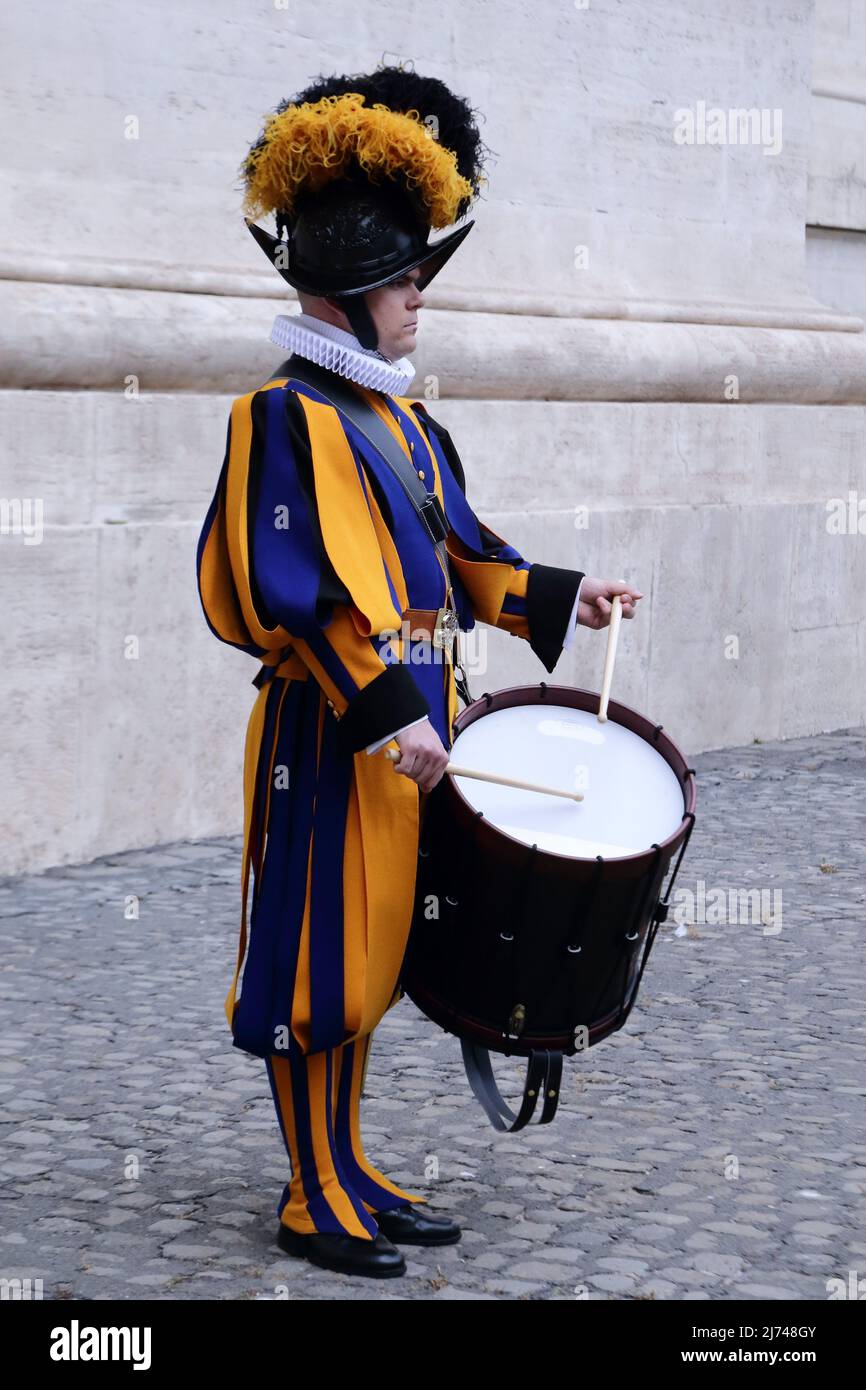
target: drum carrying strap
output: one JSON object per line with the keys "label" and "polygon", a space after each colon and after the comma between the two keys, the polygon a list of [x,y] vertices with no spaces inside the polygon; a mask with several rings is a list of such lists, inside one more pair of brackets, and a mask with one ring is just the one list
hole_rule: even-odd
{"label": "drum carrying strap", "polygon": [[534,1050],[529,1057],[522,1101],[519,1112],[515,1115],[503,1098],[495,1081],[488,1049],[465,1038],[460,1038],[465,1070],[472,1089],[495,1128],[501,1131],[514,1132],[523,1128],[530,1120],[535,1110],[539,1094],[543,1091],[544,1099],[539,1124],[550,1122],[556,1113],[559,1097],[563,1058],[562,1051],[542,1049]]}
{"label": "drum carrying strap", "polygon": [[[392,470],[438,551],[443,571],[451,587],[452,578],[445,541],[451,527],[435,490],[428,491],[393,434],[372,407],[347,380],[319,364],[303,358],[289,358],[268,380],[286,377],[300,380],[311,386],[332,406],[343,413]],[[465,678],[465,672],[461,669],[459,678],[455,675],[457,688],[465,704],[473,703]]]}

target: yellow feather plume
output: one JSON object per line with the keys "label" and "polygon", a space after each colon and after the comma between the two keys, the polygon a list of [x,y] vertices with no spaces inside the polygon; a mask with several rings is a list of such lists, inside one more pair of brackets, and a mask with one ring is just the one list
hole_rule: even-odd
{"label": "yellow feather plume", "polygon": [[350,93],[287,107],[284,111],[270,114],[266,120],[262,144],[250,152],[244,168],[246,191],[243,204],[244,214],[252,219],[278,210],[290,216],[300,191],[317,191],[342,174],[354,158],[373,181],[402,170],[409,185],[417,190],[425,205],[431,228],[449,227],[455,220],[460,202],[472,196],[472,185],[458,172],[455,154],[437,142],[415,109],[403,115],[378,102],[368,109],[363,94]]}

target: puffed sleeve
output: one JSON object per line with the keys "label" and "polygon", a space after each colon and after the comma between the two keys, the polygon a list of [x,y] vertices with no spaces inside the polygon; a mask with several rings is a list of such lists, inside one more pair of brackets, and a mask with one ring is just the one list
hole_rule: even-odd
{"label": "puffed sleeve", "polygon": [[478,518],[467,501],[464,469],[448,431],[432,418],[422,402],[412,402],[412,408],[434,451],[442,480],[445,509],[453,529],[447,541],[448,552],[470,600],[475,618],[527,640],[549,673],[553,671],[563,649],[572,643],[583,572],[525,560],[519,552]]}
{"label": "puffed sleeve", "polygon": [[339,535],[340,574],[324,542],[307,419],[296,392],[277,383],[240,398],[233,403],[228,438],[227,530],[234,535],[232,563],[248,626],[256,641],[268,650],[295,651],[324,692],[338,720],[337,743],[344,753],[358,752],[431,713],[407,663],[396,660],[382,631],[399,626],[381,617],[387,612],[400,618],[388,603],[370,596],[385,589],[382,556],[377,547],[363,549],[349,517]]}

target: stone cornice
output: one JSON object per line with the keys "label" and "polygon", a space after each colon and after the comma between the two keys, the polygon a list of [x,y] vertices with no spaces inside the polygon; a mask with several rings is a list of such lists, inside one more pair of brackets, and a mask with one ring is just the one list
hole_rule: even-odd
{"label": "stone cornice", "polygon": [[[722,322],[723,306],[699,306],[690,318],[650,317],[645,306],[622,304],[611,316],[563,313],[564,301],[558,299],[555,312],[538,312],[544,302],[529,296],[510,295],[511,308],[488,309],[483,294],[453,293],[430,301],[423,318],[412,391],[422,395],[426,377],[436,375],[439,394],[463,398],[715,401],[866,404],[866,339],[861,320],[815,308],[810,322],[808,304],[777,309],[774,322],[741,322],[735,315]],[[270,373],[279,354],[268,338],[274,314],[287,295],[221,294],[197,284],[184,292],[64,282],[0,279],[0,384],[1,388],[120,389],[131,375],[147,390],[243,391]]]}
{"label": "stone cornice", "polygon": [[[601,297],[562,292],[554,296],[517,287],[464,289],[434,284],[424,292],[428,308],[547,317],[621,319],[644,322],[686,322],[829,331],[862,332],[863,319],[838,312],[806,295],[793,293],[782,302],[756,302],[752,300],[649,298],[613,293]],[[272,274],[226,270],[220,267],[174,268],[159,262],[89,260],[79,257],[70,260],[0,253],[0,280],[52,285],[213,295],[229,298],[272,299],[282,304],[298,302],[294,292]]]}

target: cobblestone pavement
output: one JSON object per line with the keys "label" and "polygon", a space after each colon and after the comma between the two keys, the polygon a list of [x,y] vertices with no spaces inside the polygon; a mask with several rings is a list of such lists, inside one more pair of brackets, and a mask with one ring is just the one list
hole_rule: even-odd
{"label": "cobblestone pavement", "polygon": [[[463,1241],[436,1251],[404,1247],[409,1274],[387,1282],[336,1275],[285,1256],[275,1244],[275,1206],[289,1171],[261,1061],[233,1049],[222,1010],[237,946],[239,840],[175,844],[0,882],[3,972],[0,1276],[42,1279],[44,1298],[264,1299],[826,1299],[829,1278],[866,1277],[864,1099],[866,1092],[863,929],[866,846],[866,730],[853,731],[698,756],[698,820],[673,898],[690,923],[668,920],[660,932],[637,1004],[624,1030],[566,1063],[562,1103],[554,1123],[510,1136],[494,1132],[468,1089],[457,1042],[425,1019],[406,998],[386,1016],[374,1038],[362,1116],[366,1150],[387,1173],[463,1223]],[[714,890],[765,889],[771,910],[713,921]],[[515,1096],[519,1063],[497,1058],[495,1068],[506,1093]],[[140,920],[125,917],[127,895],[140,898]],[[689,915],[680,886],[696,895]]]}

